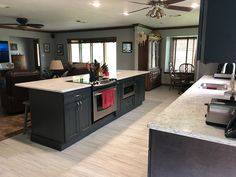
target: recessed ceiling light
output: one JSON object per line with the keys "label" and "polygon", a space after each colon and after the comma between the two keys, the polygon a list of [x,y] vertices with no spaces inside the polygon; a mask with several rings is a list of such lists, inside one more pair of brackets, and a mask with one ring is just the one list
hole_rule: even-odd
{"label": "recessed ceiling light", "polygon": [[91,3],[94,7],[100,7],[101,5],[99,1],[93,1],[95,2]]}
{"label": "recessed ceiling light", "polygon": [[194,9],[199,7],[199,4],[197,3],[194,3],[190,6]]}
{"label": "recessed ceiling light", "polygon": [[0,4],[0,8],[10,8],[10,6],[6,5]]}
{"label": "recessed ceiling light", "polygon": [[125,16],[128,16],[130,14],[127,12],[123,12],[124,17]]}

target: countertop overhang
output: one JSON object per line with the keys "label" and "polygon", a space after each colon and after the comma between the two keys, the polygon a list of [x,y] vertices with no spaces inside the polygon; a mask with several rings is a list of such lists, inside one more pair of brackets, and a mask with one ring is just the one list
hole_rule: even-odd
{"label": "countertop overhang", "polygon": [[[56,92],[63,93],[80,89],[92,87],[91,86],[90,84],[83,84],[68,82],[67,81],[71,80],[75,80],[77,79],[75,78],[79,76],[68,76],[70,77],[66,77],[51,79],[37,81],[27,82],[15,84],[15,86],[20,87],[31,89]],[[145,71],[129,70],[117,70],[116,76],[117,80],[122,80],[127,78],[134,77],[139,75],[143,75],[149,73],[149,71]]]}
{"label": "countertop overhang", "polygon": [[148,124],[148,128],[159,131],[174,134],[185,136],[187,137],[199,139],[226,145],[236,146],[236,139],[229,139],[224,136],[224,129],[218,127],[207,125],[205,122],[205,115],[207,112],[207,108],[204,104],[210,102],[212,98],[229,99],[229,96],[224,95],[225,90],[216,90],[204,89],[199,86],[203,83],[208,83],[227,84],[229,87],[229,80],[219,79],[215,79],[211,76],[204,76],[197,81],[194,85],[183,94],[168,107],[159,114],[155,120]]}

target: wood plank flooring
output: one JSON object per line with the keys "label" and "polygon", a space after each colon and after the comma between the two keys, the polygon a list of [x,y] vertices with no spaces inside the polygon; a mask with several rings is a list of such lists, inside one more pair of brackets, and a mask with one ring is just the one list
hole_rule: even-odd
{"label": "wood plank flooring", "polygon": [[8,116],[4,115],[0,115],[0,141],[1,141],[8,138],[23,132],[24,122],[24,114],[20,114],[22,115],[10,115]]}
{"label": "wood plank flooring", "polygon": [[148,134],[147,123],[153,119],[166,107],[174,100],[178,97],[177,91],[169,91],[167,87],[162,86],[150,92],[146,92],[146,101],[139,107],[125,115],[102,128],[68,148],[61,152],[48,148],[32,142],[29,139],[29,135],[25,135],[21,134],[0,142],[0,177],[143,177],[147,176],[147,166]]}

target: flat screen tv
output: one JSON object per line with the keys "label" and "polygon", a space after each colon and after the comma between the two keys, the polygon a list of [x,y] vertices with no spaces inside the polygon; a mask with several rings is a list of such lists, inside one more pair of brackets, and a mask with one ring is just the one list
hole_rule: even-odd
{"label": "flat screen tv", "polygon": [[0,63],[8,63],[9,61],[9,48],[8,41],[0,41]]}

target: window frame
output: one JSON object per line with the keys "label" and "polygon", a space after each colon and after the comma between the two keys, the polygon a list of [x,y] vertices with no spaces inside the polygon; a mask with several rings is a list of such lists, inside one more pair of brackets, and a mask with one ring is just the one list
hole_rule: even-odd
{"label": "window frame", "polygon": [[96,43],[103,43],[103,63],[106,63],[106,54],[105,56],[106,48],[106,43],[111,42],[117,43],[117,38],[115,37],[105,37],[103,38],[92,38],[76,39],[68,39],[69,53],[69,60],[72,64],[73,62],[72,55],[72,51],[71,44],[79,44],[79,62],[83,62],[82,59],[82,44],[85,43],[90,43],[90,62],[93,62],[93,44]]}
{"label": "window frame", "polygon": [[[171,56],[171,60],[170,61],[174,64],[174,68],[176,64],[176,55],[177,51],[176,49],[177,45],[177,41],[180,40],[187,40],[187,42],[185,50],[186,52],[185,59],[184,63],[188,63],[188,56],[189,40],[191,40],[192,38],[193,42],[193,49],[194,49],[196,45],[197,47],[197,37],[193,36],[188,36],[190,37],[173,37],[172,40]],[[195,59],[194,52],[196,56],[196,52],[197,48],[196,49],[193,53],[192,56],[192,61],[191,65],[192,63],[195,67]]]}

